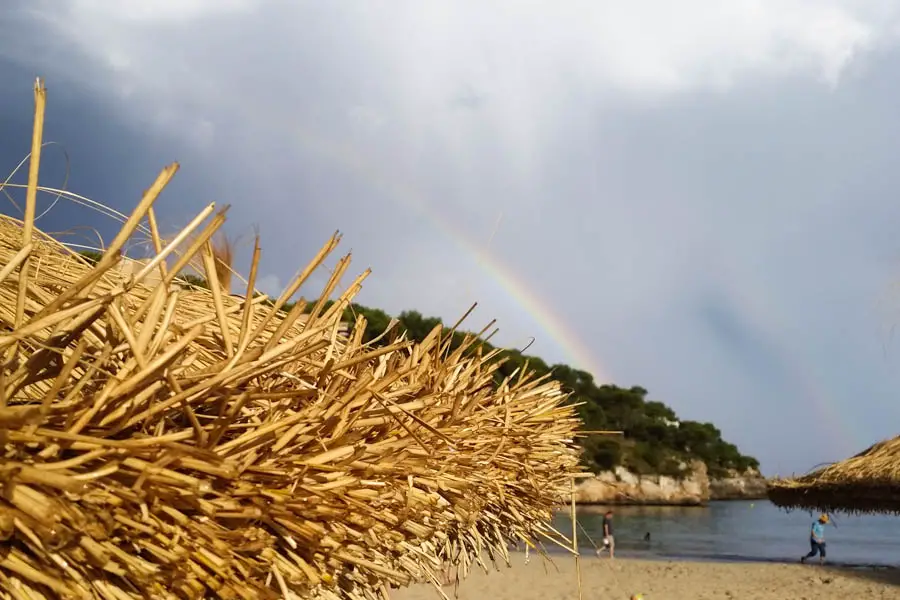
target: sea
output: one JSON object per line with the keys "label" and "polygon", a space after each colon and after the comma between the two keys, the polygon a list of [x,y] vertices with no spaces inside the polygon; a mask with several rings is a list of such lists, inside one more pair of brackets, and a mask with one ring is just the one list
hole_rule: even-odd
{"label": "sea", "polygon": [[[614,530],[617,557],[674,560],[702,560],[756,562],[796,562],[809,551],[809,532],[812,522],[819,515],[801,511],[786,512],[765,500],[713,502],[704,507],[676,507],[614,506]],[[826,532],[828,563],[852,567],[900,567],[900,517],[884,516],[847,516],[834,514]],[[582,506],[577,511],[579,548],[583,554],[602,544],[602,519],[605,507]],[[572,536],[572,522],[568,511],[561,511],[554,517],[553,526],[568,537]],[[644,539],[649,532],[649,541]]]}

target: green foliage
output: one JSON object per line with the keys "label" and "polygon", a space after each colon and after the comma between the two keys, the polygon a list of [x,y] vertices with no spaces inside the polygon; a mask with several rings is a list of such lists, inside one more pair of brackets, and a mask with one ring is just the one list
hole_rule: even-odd
{"label": "green foliage", "polygon": [[91,250],[83,250],[78,252],[79,255],[92,265],[96,265],[101,259],[103,255],[102,253],[97,251]]}
{"label": "green foliage", "polygon": [[622,445],[618,440],[597,436],[592,436],[585,439],[583,446],[583,461],[592,471],[597,472],[610,470],[623,463],[623,450]]}
{"label": "green foliage", "polygon": [[183,273],[178,277],[190,287],[208,289],[209,287],[208,283],[205,278],[192,274]]}

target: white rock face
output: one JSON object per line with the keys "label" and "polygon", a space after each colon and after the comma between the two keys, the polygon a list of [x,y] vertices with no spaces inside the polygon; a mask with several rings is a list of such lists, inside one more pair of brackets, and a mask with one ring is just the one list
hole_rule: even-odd
{"label": "white rock face", "polygon": [[722,479],[709,479],[705,464],[698,460],[691,464],[688,476],[682,479],[666,476],[640,476],[620,466],[614,470],[601,473],[592,478],[583,480],[576,486],[575,501],[581,504],[675,505],[702,505],[712,500],[755,499],[766,497],[766,480],[757,470],[749,470],[744,473],[734,472]]}
{"label": "white rock face", "polygon": [[710,480],[710,496],[711,500],[757,499],[765,498],[767,494],[767,482],[758,470],[750,469],[743,473],[731,472],[727,477]]}
{"label": "white rock face", "polygon": [[577,503],[587,504],[701,505],[709,501],[709,482],[705,464],[697,460],[693,465],[689,475],[682,479],[666,476],[640,476],[620,466],[613,471],[602,473],[593,478],[584,480],[577,485],[575,497]]}

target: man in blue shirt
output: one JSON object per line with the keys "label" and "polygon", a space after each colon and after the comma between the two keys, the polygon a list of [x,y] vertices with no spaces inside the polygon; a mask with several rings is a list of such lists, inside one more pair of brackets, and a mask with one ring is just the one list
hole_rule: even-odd
{"label": "man in blue shirt", "polygon": [[810,544],[811,549],[808,554],[801,558],[801,563],[805,563],[807,559],[814,557],[818,554],[820,564],[824,563],[826,556],[826,544],[824,534],[824,529],[829,519],[827,515],[822,514],[817,521],[813,522],[811,529]]}

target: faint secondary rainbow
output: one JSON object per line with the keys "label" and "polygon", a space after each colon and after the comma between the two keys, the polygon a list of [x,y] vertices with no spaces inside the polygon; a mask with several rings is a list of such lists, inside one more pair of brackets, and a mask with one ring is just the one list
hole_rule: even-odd
{"label": "faint secondary rainbow", "polygon": [[[838,443],[837,455],[833,457],[834,461],[842,460],[866,448],[878,440],[868,439],[861,432],[852,419],[848,420],[846,412],[840,409],[836,399],[807,364],[800,364],[796,361],[792,361],[790,372],[793,379],[800,389],[803,396],[814,408],[824,425]],[[809,465],[811,469],[817,465]]]}
{"label": "faint secondary rainbow", "polygon": [[[781,344],[773,343],[770,347],[773,357],[781,368],[789,383],[793,385],[807,405],[812,406],[816,420],[837,443],[839,447],[837,451],[839,455],[834,457],[835,462],[870,445],[873,441],[866,438],[852,420],[848,420],[834,395],[808,362]],[[768,327],[777,316],[773,312],[776,308],[755,303],[751,296],[738,289],[729,289],[729,298],[739,310],[746,314],[759,329],[763,323]],[[763,332],[770,340],[773,336],[763,328]],[[808,465],[811,470],[816,465]]]}
{"label": "faint secondary rainbow", "polygon": [[422,216],[472,257],[541,328],[563,351],[573,367],[582,369],[592,374],[598,383],[609,382],[609,376],[601,361],[582,340],[580,335],[546,302],[533,292],[528,283],[519,277],[513,269],[504,264],[462,228],[454,225],[451,219],[445,218],[434,208],[421,200],[421,195],[410,187],[387,179],[352,149],[313,134],[307,129],[295,129],[300,143],[319,157],[326,158],[342,166],[369,184],[377,187],[391,200],[415,211]]}

